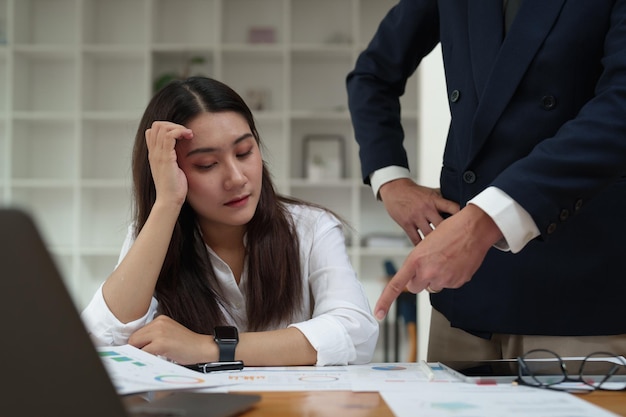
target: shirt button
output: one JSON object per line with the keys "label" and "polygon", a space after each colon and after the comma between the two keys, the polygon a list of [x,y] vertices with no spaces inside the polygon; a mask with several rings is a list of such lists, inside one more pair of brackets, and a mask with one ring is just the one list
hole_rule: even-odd
{"label": "shirt button", "polygon": [[568,219],[569,215],[569,211],[565,209],[564,209],[560,212],[559,219],[562,221],[564,221]]}
{"label": "shirt button", "polygon": [[556,106],[556,99],[555,97],[551,95],[547,95],[547,96],[542,97],[541,104],[542,102],[542,107],[546,110],[551,110],[555,108]]}
{"label": "shirt button", "polygon": [[463,181],[468,184],[471,184],[475,182],[476,180],[476,174],[472,171],[467,171],[463,173]]}
{"label": "shirt button", "polygon": [[550,234],[554,233],[555,232],[557,227],[556,223],[550,223],[547,229],[547,233]]}
{"label": "shirt button", "polygon": [[455,90],[452,91],[450,97],[451,102],[455,103],[456,102],[460,99],[460,91],[455,89]]}
{"label": "shirt button", "polygon": [[580,199],[576,201],[574,207],[575,211],[577,211],[581,209],[583,204],[583,200],[581,199]]}

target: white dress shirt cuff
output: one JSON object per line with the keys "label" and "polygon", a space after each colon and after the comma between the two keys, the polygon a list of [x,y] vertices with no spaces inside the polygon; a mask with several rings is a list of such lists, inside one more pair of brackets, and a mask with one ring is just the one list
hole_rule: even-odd
{"label": "white dress shirt cuff", "polygon": [[317,359],[316,366],[342,365],[346,365],[353,362],[357,356],[354,346],[354,342],[341,324],[331,317],[327,315],[321,315],[300,323],[291,324],[289,327],[294,327],[301,331],[315,350],[317,351]]}
{"label": "white dress shirt cuff", "polygon": [[379,191],[380,187],[386,183],[400,178],[411,178],[410,171],[406,168],[398,166],[390,166],[374,171],[370,176],[370,181],[371,187],[375,197],[380,200]]}
{"label": "white dress shirt cuff", "polygon": [[532,218],[527,211],[507,194],[498,188],[494,187],[489,187],[467,202],[477,206],[487,213],[494,221],[505,238],[494,245],[498,249],[505,251],[509,250],[513,253],[517,253],[523,249],[526,244],[540,234],[537,226]]}
{"label": "white dress shirt cuff", "polygon": [[97,346],[115,346],[127,344],[129,336],[139,329],[144,326],[154,318],[157,309],[158,301],[152,296],[150,308],[144,316],[131,322],[125,323],[120,322],[117,318],[110,310],[104,298],[102,291],[102,283],[89,304],[81,313],[81,317],[88,331],[93,342]]}

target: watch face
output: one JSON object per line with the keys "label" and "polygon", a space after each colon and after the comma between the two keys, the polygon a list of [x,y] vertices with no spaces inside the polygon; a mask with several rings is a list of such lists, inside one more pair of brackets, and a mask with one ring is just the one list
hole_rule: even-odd
{"label": "watch face", "polygon": [[238,341],[238,332],[236,327],[230,326],[216,326],[214,330],[214,335],[215,339],[219,339],[221,341]]}

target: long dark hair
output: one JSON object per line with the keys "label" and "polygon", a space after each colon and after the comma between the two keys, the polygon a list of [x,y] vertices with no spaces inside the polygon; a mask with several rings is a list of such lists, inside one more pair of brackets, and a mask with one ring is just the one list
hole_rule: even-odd
{"label": "long dark hair", "polygon": [[[262,176],[262,188],[256,212],[247,226],[247,252],[248,272],[246,298],[249,330],[260,330],[292,318],[292,313],[302,306],[302,285],[298,239],[294,225],[285,203],[302,203],[277,195],[264,162]],[[159,302],[159,312],[168,315],[191,330],[199,333],[212,334],[215,326],[226,323],[219,305],[228,307],[229,301],[220,298],[219,286],[194,211],[188,203],[183,203],[156,286],[155,295]],[[185,80],[172,82],[156,93],[148,105],[137,130],[132,159],[134,202],[133,211],[137,235],[145,224],[156,198],[156,192],[148,160],[145,132],[155,121],[168,121],[183,125],[203,112],[236,112],[245,118],[257,143],[261,149],[260,139],[251,111],[241,97],[227,85],[213,79],[202,77],[192,77]]]}

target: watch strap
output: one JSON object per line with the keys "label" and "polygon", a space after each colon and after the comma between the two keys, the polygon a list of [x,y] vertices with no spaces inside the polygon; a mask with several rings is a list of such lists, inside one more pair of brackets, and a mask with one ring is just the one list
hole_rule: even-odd
{"label": "watch strap", "polygon": [[235,352],[237,343],[229,341],[228,342],[222,341],[218,343],[219,353],[219,362],[231,361],[235,361]]}
{"label": "watch strap", "polygon": [[216,326],[214,332],[214,339],[218,347],[219,353],[219,362],[230,362],[235,361],[235,352],[239,338],[237,329],[233,326]]}

